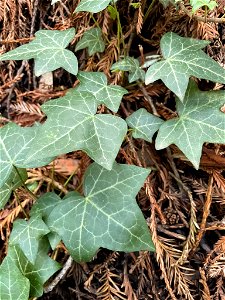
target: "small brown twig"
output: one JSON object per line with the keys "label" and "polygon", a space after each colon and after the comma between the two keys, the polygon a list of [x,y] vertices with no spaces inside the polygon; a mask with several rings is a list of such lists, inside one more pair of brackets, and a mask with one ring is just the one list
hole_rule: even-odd
{"label": "small brown twig", "polygon": [[213,179],[213,175],[210,175],[209,180],[208,188],[206,196],[206,200],[203,209],[203,213],[202,220],[200,225],[200,229],[196,237],[196,240],[191,252],[192,255],[196,250],[199,244],[206,229],[206,222],[208,215],[209,217],[211,203],[212,201],[212,197]]}
{"label": "small brown twig", "polygon": [[157,111],[154,105],[152,98],[150,97],[142,83],[139,81],[138,80],[138,85],[142,92],[146,100],[147,100],[151,107],[152,111],[152,113],[156,116],[160,117],[160,116]]}
{"label": "small brown twig", "polygon": [[64,265],[62,269],[59,273],[54,279],[51,283],[44,288],[44,293],[48,293],[52,291],[59,282],[65,275],[67,272],[71,267],[73,263],[73,260],[71,256],[69,256],[69,257]]}

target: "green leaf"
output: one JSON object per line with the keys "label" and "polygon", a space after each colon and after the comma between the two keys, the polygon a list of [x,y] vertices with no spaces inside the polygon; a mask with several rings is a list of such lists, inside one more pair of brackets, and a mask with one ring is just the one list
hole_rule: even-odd
{"label": "green leaf", "polygon": [[190,3],[192,7],[192,11],[193,13],[197,11],[197,10],[203,6],[207,6],[210,10],[212,10],[217,6],[217,2],[216,1],[208,0],[190,0]]}
{"label": "green leaf", "polygon": [[0,267],[0,299],[5,300],[27,300],[29,299],[29,295],[30,285],[29,280],[25,277],[24,277],[20,271],[11,260],[7,257],[6,257]]}
{"label": "green leaf", "polygon": [[43,110],[48,117],[46,122],[40,127],[39,134],[34,143],[32,151],[28,156],[33,161],[37,158],[43,158],[49,155],[57,155],[77,150],[83,150],[95,161],[106,168],[111,169],[116,156],[118,152],[127,130],[126,122],[121,118],[107,114],[95,114],[97,109],[97,104],[92,94],[85,92],[78,93],[74,88],[65,97],[50,101],[42,106]]}
{"label": "green leaf", "polygon": [[[41,214],[43,221],[46,222],[47,218],[50,214],[53,209],[61,200],[61,198],[59,196],[52,192],[48,192],[50,193],[46,193],[38,199],[32,207],[31,211],[30,212],[30,216],[34,216],[39,215]],[[47,237],[51,246],[52,249],[54,250],[61,240],[61,239],[57,233],[51,232],[47,234]]]}
{"label": "green leaf", "polygon": [[225,114],[219,110],[225,102],[225,91],[211,91],[204,92],[199,90],[196,84],[191,80],[182,104],[177,98],[177,110],[179,117],[166,121],[160,126],[156,141],[156,149],[162,149],[172,144],[176,144],[192,163],[196,169],[198,169],[202,150],[202,146],[204,142],[225,144]]}
{"label": "green leaf", "polygon": [[71,28],[63,31],[53,30],[40,30],[36,32],[34,40],[25,45],[23,45],[0,56],[0,60],[26,60],[34,58],[35,67],[34,65],[35,76],[39,76],[48,72],[53,71],[61,67],[62,67],[69,72],[76,75],[78,71],[78,64],[77,59],[73,52],[65,49],[72,40],[75,34],[75,28]]}
{"label": "green leaf", "polygon": [[108,5],[107,9],[110,15],[111,19],[115,21],[116,20],[118,16],[118,12],[116,8],[111,5]]}
{"label": "green leaf", "polygon": [[133,129],[132,134],[133,138],[141,138],[147,141],[152,142],[152,138],[154,134],[160,127],[163,123],[164,121],[157,117],[149,113],[146,109],[142,108],[136,111],[126,119],[126,121],[129,127]]}
{"label": "green leaf", "polygon": [[22,219],[17,219],[15,222],[14,220],[13,229],[10,236],[10,245],[19,245],[21,249],[22,250],[29,261],[34,264],[35,261],[37,256],[39,241],[42,237],[48,233],[49,233],[49,229],[43,221],[40,215],[36,215],[32,217],[27,221],[26,221]]}
{"label": "green leaf", "polygon": [[[18,174],[15,169],[13,169],[11,174],[7,181],[6,181],[0,189],[0,209],[4,207],[10,197],[12,191],[13,191],[19,187],[25,182],[27,178],[27,174],[26,170],[22,169],[18,169],[20,176]],[[21,177],[22,179],[24,181],[21,181]]]}
{"label": "green leaf", "polygon": [[53,209],[61,200],[61,199],[58,195],[53,192],[49,192],[44,194],[39,198],[37,200],[30,211],[30,216],[37,216],[41,215],[44,222],[46,222],[46,220],[49,215]]}
{"label": "green leaf", "polygon": [[208,45],[210,41],[204,41],[188,38],[181,37],[174,33],[171,32],[164,34],[160,42],[161,50],[164,60],[155,63],[148,69],[146,74],[145,83],[148,84],[160,79],[164,82],[166,86],[178,96],[181,101],[183,101],[190,77],[193,76],[203,79],[210,80],[214,82],[225,83],[225,70],[216,62],[204,53],[201,49]]}
{"label": "green leaf", "polygon": [[58,271],[61,267],[57,262],[53,260],[47,255],[49,249],[49,245],[45,239],[40,241],[39,249],[38,252],[37,257],[34,264],[31,264],[18,246],[10,246],[9,251],[7,256],[12,262],[20,271],[23,275],[29,279],[30,283],[30,297],[38,297],[42,296],[43,292],[43,285],[54,273]]}
{"label": "green leaf", "polygon": [[149,170],[134,166],[116,164],[114,162],[113,169],[109,171],[94,163],[86,170],[84,184],[84,197],[76,193],[72,193],[53,210],[48,219],[47,223],[50,229],[57,232],[61,237],[73,258],[77,261],[88,261],[92,259],[99,247],[104,247],[112,250],[128,252],[142,250],[154,250],[149,231],[145,220],[135,200],[136,195],[143,184],[145,179],[149,175]]}
{"label": "green leaf", "polygon": [[80,71],[77,76],[80,81],[80,83],[76,89],[78,91],[84,91],[92,93],[95,97],[98,105],[101,104],[105,104],[108,108],[114,112],[117,112],[119,108],[123,95],[127,93],[127,90],[117,85],[107,85],[107,78],[105,74],[101,72],[84,72]]}
{"label": "green leaf", "polygon": [[100,29],[98,28],[91,28],[91,29],[86,31],[79,42],[76,45],[75,51],[77,51],[83,49],[88,48],[88,52],[89,56],[93,55],[98,52],[103,52],[105,49],[105,45],[104,41],[102,37],[102,33]]}
{"label": "green leaf", "polygon": [[95,13],[97,13],[103,10],[108,6],[111,1],[112,0],[81,0],[81,1],[78,5],[75,11],[75,12],[84,11]]}
{"label": "green leaf", "polygon": [[117,62],[112,65],[111,70],[114,71],[118,70],[125,71],[129,71],[129,78],[128,76],[129,83],[133,82],[140,79],[142,81],[144,81],[145,78],[145,74],[144,70],[141,69],[140,64],[138,60],[132,57],[127,57],[122,60]]}
{"label": "green leaf", "polygon": [[36,138],[37,132],[39,126],[27,127],[21,127],[13,123],[10,123],[0,128],[0,188],[7,182],[8,185],[10,185],[9,178],[14,178],[14,166],[21,168],[30,168],[34,167],[41,166],[48,164],[53,158],[44,158],[43,160],[39,160],[39,158],[34,162],[30,161],[29,163],[24,162],[29,159],[28,152],[33,151],[32,143]]}
{"label": "green leaf", "polygon": [[130,3],[130,7],[131,6],[136,9],[140,7],[141,5],[141,3],[139,2],[135,2],[137,3]]}

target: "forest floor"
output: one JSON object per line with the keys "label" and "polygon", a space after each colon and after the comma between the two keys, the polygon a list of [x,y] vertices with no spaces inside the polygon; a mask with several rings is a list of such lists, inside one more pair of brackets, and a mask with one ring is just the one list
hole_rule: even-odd
{"label": "forest floor", "polygon": [[[225,145],[204,144],[199,170],[195,169],[176,146],[171,146],[164,150],[156,151],[153,143],[137,140],[124,142],[117,158],[118,162],[152,167],[148,188],[141,190],[137,198],[138,203],[148,223],[156,249],[156,253],[143,252],[129,253],[115,252],[104,249],[99,251],[91,262],[83,264],[73,263],[65,275],[53,290],[39,298],[43,300],[52,299],[152,299],[156,300],[171,299],[205,299],[225,300],[225,234]],[[87,71],[102,71],[107,75],[109,84],[120,84],[129,91],[124,97],[118,115],[124,118],[140,107],[145,107],[148,111],[152,111],[152,102],[159,116],[167,120],[176,114],[174,96],[160,80],[148,86],[128,83],[127,78],[120,72],[111,72],[110,68],[124,53],[125,49],[130,56],[137,58],[143,63],[147,54],[159,54],[159,43],[163,34],[170,31],[175,32],[182,36],[209,40],[210,44],[206,49],[207,54],[221,65],[225,67],[225,25],[214,22],[205,22],[200,18],[190,18],[191,7],[187,5],[185,11],[170,5],[165,9],[159,1],[153,1],[152,9],[146,14],[151,1],[142,0],[140,8],[135,9],[129,0],[117,2],[123,35],[123,41],[118,45],[116,21],[111,18],[107,9],[93,16],[108,40],[105,52],[89,57],[86,50],[79,51],[78,56],[80,69]],[[23,126],[29,126],[36,122],[43,122],[45,117],[39,106],[45,101],[65,95],[66,91],[77,84],[77,78],[61,69],[51,72],[48,76],[34,77],[32,62],[10,61],[0,69],[0,91],[1,125],[11,121]],[[80,38],[85,30],[95,25],[90,13],[82,12],[73,14],[78,1],[74,0],[63,0],[53,5],[47,0],[1,0],[0,5],[0,53],[10,50],[32,39],[38,29],[55,29],[62,30],[72,27],[76,27],[76,35],[71,46]],[[56,189],[61,190],[67,179],[71,176],[67,189],[71,190],[80,185],[85,170],[91,161],[83,151],[77,151],[57,158],[54,167],[54,178],[57,185]],[[0,229],[2,236],[0,255],[4,257],[7,246],[7,240],[13,220],[18,216],[22,215],[21,208],[12,194],[12,199],[0,213]],[[52,164],[46,167],[29,170],[28,183],[36,183],[35,194],[39,195],[52,189]],[[197,82],[201,90],[224,89],[224,86],[202,80]],[[55,255],[56,260],[64,264],[69,257],[64,246],[60,244]],[[33,200],[22,190],[18,189],[18,193],[25,208],[28,212]],[[221,1],[216,9],[208,14],[211,19],[223,16],[224,5]],[[195,16],[204,16],[204,11],[200,9]]]}

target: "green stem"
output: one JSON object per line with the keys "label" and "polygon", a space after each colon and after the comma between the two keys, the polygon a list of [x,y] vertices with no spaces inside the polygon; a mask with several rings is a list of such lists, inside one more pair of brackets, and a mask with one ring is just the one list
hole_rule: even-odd
{"label": "green stem", "polygon": [[27,219],[28,221],[29,217],[24,209],[18,196],[15,190],[14,193],[16,199],[18,203],[21,208],[22,211],[25,216],[26,220]]}
{"label": "green stem", "polygon": [[[74,175],[76,172],[75,170],[69,177],[63,185],[63,187],[66,187],[71,179]],[[62,190],[59,195],[61,198],[61,196],[63,192]]]}
{"label": "green stem", "polygon": [[118,42],[119,54],[120,56],[120,47],[121,41],[123,46],[124,52],[125,50],[124,56],[126,56],[126,48],[123,36],[122,27],[120,19],[120,16],[115,3],[113,1],[113,5],[116,11],[117,21],[117,36]]}
{"label": "green stem", "polygon": [[152,0],[152,1],[149,7],[148,8],[147,12],[145,14],[143,20],[143,24],[145,22],[148,17],[149,14],[152,9],[155,2],[155,0]]}
{"label": "green stem", "polygon": [[91,17],[98,29],[99,28],[100,29],[104,37],[108,44],[110,44],[110,42],[108,38],[105,34],[103,34],[102,30],[99,25],[99,24],[95,18],[94,17],[92,12]]}

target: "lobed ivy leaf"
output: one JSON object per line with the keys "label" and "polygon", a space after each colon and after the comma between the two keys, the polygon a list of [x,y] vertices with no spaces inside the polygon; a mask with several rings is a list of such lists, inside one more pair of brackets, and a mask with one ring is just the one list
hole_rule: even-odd
{"label": "lobed ivy leaf", "polygon": [[200,8],[204,6],[204,7],[206,6],[211,10],[212,10],[217,6],[217,2],[212,0],[190,0],[190,3],[192,7],[192,11],[193,13],[197,11]]}
{"label": "lobed ivy leaf", "polygon": [[111,1],[112,0],[81,0],[76,9],[75,12],[84,11],[95,13],[97,13],[103,10],[108,6]]}
{"label": "lobed ivy leaf", "polygon": [[127,90],[117,85],[107,85],[107,78],[105,74],[101,72],[84,72],[80,71],[77,76],[80,82],[80,83],[76,89],[76,90],[81,92],[85,91],[93,94],[95,97],[98,105],[101,104],[105,104],[108,108],[114,112],[117,112],[119,108],[123,95],[127,93]]}
{"label": "lobed ivy leaf", "polygon": [[132,136],[135,138],[141,138],[145,140],[145,141],[152,142],[152,138],[155,133],[160,127],[164,122],[163,120],[149,113],[146,109],[142,108],[136,111],[127,118],[126,121],[129,127],[133,129],[132,132]]}
{"label": "lobed ivy leaf", "polygon": [[50,214],[53,209],[61,200],[61,198],[53,192],[48,192],[39,197],[35,203],[32,207],[30,211],[30,216],[37,216],[41,215],[44,222],[46,222],[47,218]]}
{"label": "lobed ivy leaf", "polygon": [[[0,209],[2,209],[5,205],[9,199],[12,192],[13,191],[19,187],[26,181],[27,177],[27,173],[25,169],[18,169],[19,174],[17,173],[15,169],[13,169],[11,174],[10,175],[10,176],[0,189]],[[21,180],[22,178],[22,182]]]}
{"label": "lobed ivy leaf", "polygon": [[10,257],[6,257],[3,261],[0,267],[0,299],[5,300],[25,300],[29,299],[29,295],[30,285],[29,280],[22,274],[18,268],[9,258]]}
{"label": "lobed ivy leaf", "polygon": [[[12,263],[14,267],[18,268],[23,275],[24,276],[29,279],[30,283],[30,297],[38,297],[42,296],[43,292],[43,286],[46,281],[56,272],[61,268],[60,264],[50,258],[47,254],[49,250],[49,245],[45,238],[39,242],[39,248],[36,260],[32,265],[27,259],[23,252],[19,246],[10,246],[7,257]],[[23,300],[28,299],[28,297]]]}
{"label": "lobed ivy leaf", "polygon": [[102,37],[102,31],[98,28],[91,28],[85,32],[80,40],[76,45],[75,51],[77,51],[83,49],[88,48],[88,52],[89,56],[93,55],[98,52],[103,52],[105,49],[105,43]]}
{"label": "lobed ivy leaf", "polygon": [[[55,206],[61,202],[61,198],[53,192],[48,192],[50,193],[46,193],[39,198],[38,199],[32,207],[30,211],[30,216],[36,216],[41,214],[43,221],[46,223],[48,217]],[[59,243],[61,239],[58,234],[54,232],[51,232],[46,235],[48,239],[52,249],[54,250]]]}
{"label": "lobed ivy leaf", "polygon": [[119,117],[107,114],[96,114],[97,108],[97,102],[92,94],[85,92],[79,92],[75,89],[73,89],[64,97],[52,100],[43,105],[42,107],[48,118],[46,122],[40,127],[37,138],[35,140],[32,146],[33,148],[28,155],[30,161],[44,158],[50,155],[58,155],[72,151],[79,150],[83,150],[94,160],[101,165],[110,170],[127,131],[127,126],[125,121]]}
{"label": "lobed ivy leaf", "polygon": [[72,40],[75,34],[75,28],[71,28],[63,31],[55,30],[40,30],[35,33],[35,39],[28,43],[6,53],[0,56],[0,61],[5,60],[26,60],[34,58],[34,67],[35,75],[38,76],[48,72],[53,71],[61,67],[70,73],[76,75],[78,71],[78,62],[76,57],[72,51],[65,49]]}
{"label": "lobed ivy leaf", "polygon": [[129,57],[125,57],[124,59],[117,62],[112,65],[111,70],[114,71],[119,70],[123,71],[127,71],[129,72],[129,76],[128,77],[129,83],[131,83],[140,79],[142,81],[146,80],[145,79],[145,71],[142,69],[141,68],[138,59],[133,58],[128,56]]}
{"label": "lobed ivy leaf", "polygon": [[14,166],[21,168],[30,168],[34,167],[41,166],[48,164],[54,158],[45,158],[41,160],[37,158],[35,162],[30,161],[29,163],[24,162],[28,159],[28,152],[33,151],[32,142],[36,139],[38,128],[38,126],[29,127],[21,127],[13,123],[10,123],[0,128],[0,188],[4,188],[4,184],[10,185],[10,178],[13,179],[15,172]]}
{"label": "lobed ivy leaf", "polygon": [[202,146],[204,142],[225,144],[225,114],[220,109],[225,102],[225,91],[208,91],[206,92],[200,91],[194,81],[190,81],[183,103],[176,99],[177,106],[177,110],[179,117],[166,121],[160,126],[156,141],[156,149],[162,149],[172,144],[176,144],[192,163],[196,169],[198,169],[202,150]]}
{"label": "lobed ivy leaf", "polygon": [[15,222],[14,220],[13,229],[11,233],[9,243],[10,241],[10,245],[19,245],[21,249],[29,261],[30,261],[33,265],[35,261],[37,256],[38,248],[40,239],[49,232],[48,228],[41,218],[41,215],[36,215],[32,217],[27,221],[26,221],[22,219],[17,219]]}
{"label": "lobed ivy leaf", "polygon": [[225,83],[225,70],[216,62],[204,53],[201,49],[208,45],[210,41],[204,41],[188,38],[181,37],[174,33],[170,32],[164,34],[160,42],[161,51],[164,59],[150,66],[146,73],[145,82],[147,84],[151,83],[159,79],[161,79],[169,89],[175,93],[181,101],[183,101],[190,77],[193,76],[203,79],[209,80],[220,83]]}
{"label": "lobed ivy leaf", "polygon": [[90,261],[100,247],[104,247],[113,250],[131,252],[129,251],[147,250],[154,251],[154,246],[152,242],[147,224],[135,200],[136,195],[143,184],[145,179],[149,175],[149,170],[134,166],[116,164],[115,162],[111,171],[106,170],[94,162],[87,170],[85,174],[84,185],[84,196],[72,192],[59,204],[52,211],[47,221],[49,228],[59,234],[69,251],[72,257],[77,261]]}

